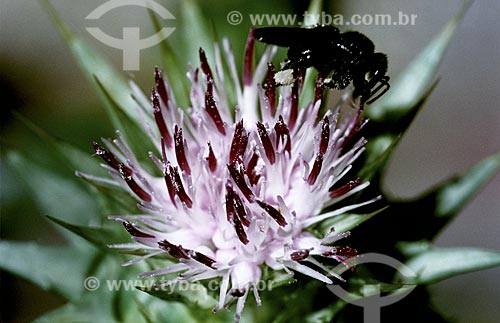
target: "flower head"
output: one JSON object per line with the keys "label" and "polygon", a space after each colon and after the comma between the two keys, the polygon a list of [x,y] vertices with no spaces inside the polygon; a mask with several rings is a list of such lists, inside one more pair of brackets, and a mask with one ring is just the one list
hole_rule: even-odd
{"label": "flower head", "polygon": [[326,236],[318,237],[309,232],[308,228],[326,219],[369,203],[373,200],[322,213],[324,209],[368,186],[356,179],[347,182],[346,175],[363,150],[364,140],[357,135],[364,124],[360,108],[352,99],[352,90],[346,90],[339,103],[320,114],[322,91],[321,79],[316,84],[314,99],[299,110],[304,75],[299,75],[290,86],[276,86],[274,66],[270,62],[276,48],[267,48],[253,71],[254,37],[251,30],[246,47],[241,88],[232,52],[227,42],[223,42],[226,61],[236,93],[237,104],[233,116],[233,108],[229,103],[221,52],[216,45],[215,66],[210,65],[204,51],[200,49],[200,67],[189,71],[191,107],[184,111],[178,108],[168,80],[159,70],[155,69],[155,85],[151,93],[152,111],[139,111],[145,120],[148,113],[152,112],[157,130],[146,121],[145,126],[156,146],[157,153],[151,152],[150,158],[163,174],[162,178],[152,176],[141,166],[122,136],[112,142],[105,141],[106,149],[94,141],[95,153],[103,159],[112,178],[139,201],[138,206],[143,214],[112,216],[122,223],[135,242],[124,247],[144,247],[151,252],[138,260],[164,253],[170,255],[178,263],[140,274],[142,277],[175,273],[179,273],[178,279],[193,282],[209,279],[221,279],[218,310],[236,298],[236,321],[240,318],[248,293],[252,291],[258,304],[260,299],[256,286],[261,279],[263,266],[292,273],[296,271],[326,283],[332,283],[331,276],[342,279],[321,263],[321,258],[331,258],[343,262],[357,253],[349,247],[336,247],[334,243],[349,233],[338,234],[332,229]]}

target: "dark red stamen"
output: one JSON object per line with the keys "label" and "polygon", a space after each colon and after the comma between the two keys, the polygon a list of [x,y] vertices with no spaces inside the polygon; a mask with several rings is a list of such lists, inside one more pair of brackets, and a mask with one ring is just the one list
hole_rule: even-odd
{"label": "dark red stamen", "polygon": [[235,194],[234,192],[233,198],[234,206],[239,219],[244,226],[248,227],[250,226],[250,222],[247,217],[247,213],[244,207],[243,203],[241,199],[236,192]]}
{"label": "dark red stamen", "polygon": [[215,102],[213,94],[213,87],[212,82],[208,82],[207,85],[207,90],[205,94],[205,109],[213,121],[215,125],[218,130],[222,135],[226,135],[224,124],[221,117]]}
{"label": "dark red stamen", "polygon": [[340,187],[329,192],[330,199],[331,198],[336,198],[341,196],[352,190],[355,187],[361,183],[361,179],[359,178],[356,179],[351,181],[350,181],[346,184]]}
{"label": "dark red stamen", "polygon": [[170,198],[173,204],[176,205],[175,198],[175,189],[174,185],[172,181],[173,175],[173,169],[171,165],[166,156],[166,149],[165,151],[166,144],[164,138],[162,138],[161,141],[162,152],[163,164],[164,169],[163,170],[164,179],[166,184],[169,195]]}
{"label": "dark red stamen", "polygon": [[147,202],[151,202],[153,200],[152,199],[151,195],[144,190],[131,176],[124,176],[122,175],[127,184],[134,193],[142,200]]}
{"label": "dark red stamen", "polygon": [[357,250],[346,246],[342,246],[340,247],[336,247],[336,254],[340,256],[344,257],[347,259],[355,257],[359,254]]}
{"label": "dark red stamen", "polygon": [[285,142],[285,148],[284,150],[288,151],[290,154],[291,150],[291,141],[289,129],[285,122],[284,121],[282,116],[280,114],[278,121],[275,126],[274,128],[276,133],[276,147],[280,147],[279,146],[280,141],[281,143]]}
{"label": "dark red stamen", "polygon": [[[322,99],[323,90],[324,82],[324,77],[322,72],[318,72],[317,79],[316,77],[315,89],[314,100],[313,104],[317,104],[315,103]],[[315,124],[316,126],[319,122],[321,117],[321,106],[318,110],[317,115],[315,120]]]}
{"label": "dark red stamen", "polygon": [[324,256],[333,258],[342,263],[351,269],[354,269],[354,265],[351,263],[345,261],[347,260],[355,257],[359,254],[357,250],[346,246],[342,246],[340,247],[334,247],[333,249],[322,254]]}
{"label": "dark red stamen", "polygon": [[329,251],[323,253],[322,255],[326,257],[337,257],[342,261],[355,257],[358,255],[358,251],[355,249],[345,246],[341,246],[339,247],[334,247]]}
{"label": "dark red stamen", "polygon": [[247,86],[251,85],[252,81],[252,69],[253,57],[255,37],[254,36],[254,31],[255,27],[252,26],[250,30],[246,45],[244,57],[243,74],[243,83],[246,87]]}
{"label": "dark red stamen", "polygon": [[308,249],[302,249],[291,253],[290,256],[291,259],[295,261],[301,261],[305,259],[309,256],[310,250]]}
{"label": "dark red stamen", "polygon": [[170,198],[173,204],[176,205],[175,198],[175,188],[172,178],[173,180],[173,168],[168,161],[166,161],[164,167],[164,178]]}
{"label": "dark red stamen", "polygon": [[329,120],[326,115],[323,121],[322,129],[320,137],[319,151],[317,155],[310,173],[307,180],[310,185],[313,185],[316,181],[319,174],[321,170],[323,161],[323,157],[327,150],[330,137],[330,131]]}
{"label": "dark red stamen", "polygon": [[281,213],[276,209],[272,206],[262,201],[257,200],[257,202],[261,208],[263,208],[279,225],[283,227],[287,225],[287,223],[285,219]]}
{"label": "dark red stamen", "polygon": [[239,240],[244,244],[248,244],[249,241],[247,235],[243,226],[237,216],[233,213],[233,217],[231,222],[233,225]]}
{"label": "dark red stamen", "polygon": [[131,169],[122,163],[121,162],[118,166],[118,170],[121,176],[126,180],[130,179],[132,177],[133,173],[132,169]]}
{"label": "dark red stamen", "polygon": [[353,147],[354,143],[354,137],[356,137],[360,131],[364,123],[364,119],[361,115],[361,111],[360,109],[357,113],[356,120],[355,119],[356,124],[347,137],[345,137],[341,145],[341,154],[343,154],[351,148]]}
{"label": "dark red stamen", "polygon": [[245,182],[243,174],[239,172],[237,168],[233,165],[227,165],[229,171],[231,176],[238,187],[249,202],[253,202],[254,198],[254,195],[251,189],[248,187],[246,182]]}
{"label": "dark red stamen", "polygon": [[207,79],[207,83],[213,83],[214,79],[213,80],[213,75],[207,60],[206,55],[203,49],[201,47],[199,50],[199,56],[201,64],[201,68],[204,74],[206,75]]}
{"label": "dark red stamen", "polygon": [[166,151],[166,143],[164,138],[161,138],[161,149],[162,157],[165,164],[167,162]]}
{"label": "dark red stamen", "polygon": [[184,146],[184,141],[182,132],[182,128],[180,128],[176,125],[174,130],[174,134],[175,150],[177,161],[181,170],[183,170],[187,175],[191,175],[191,171],[188,163],[186,158]]}
{"label": "dark red stamen", "polygon": [[234,199],[237,198],[243,208],[242,202],[229,184],[226,186],[226,209],[227,219],[234,227],[237,235],[240,241],[244,244],[248,244],[249,241],[242,225],[242,222],[237,214],[237,208],[239,207]]}
{"label": "dark red stamen", "polygon": [[155,121],[160,132],[161,137],[164,138],[166,145],[170,148],[172,144],[172,140],[165,122],[161,109],[159,100],[159,96],[153,87],[152,91],[151,96]]}
{"label": "dark red stamen", "polygon": [[231,146],[229,158],[230,164],[234,165],[237,163],[242,163],[247,144],[248,144],[248,135],[247,135],[243,125],[243,120],[240,120],[237,124],[235,129]]}
{"label": "dark red stamen", "polygon": [[217,261],[213,259],[200,252],[192,251],[191,254],[193,259],[203,264],[208,267],[213,268],[211,269],[216,269],[214,265],[216,262]]}
{"label": "dark red stamen", "polygon": [[129,187],[140,199],[147,202],[151,202],[152,198],[150,194],[145,191],[132,177],[133,173],[132,169],[131,169],[124,164],[118,161],[114,155],[103,148],[96,142],[94,140],[93,144],[95,151],[95,155],[99,156],[110,166],[117,171],[118,171]]}
{"label": "dark red stamen", "polygon": [[163,79],[162,74],[158,67],[155,67],[155,87],[162,101],[167,109],[169,109],[168,97],[168,93]]}
{"label": "dark red stamen", "polygon": [[173,175],[172,182],[174,186],[176,192],[180,200],[185,203],[188,208],[192,207],[193,203],[191,199],[187,194],[182,183],[177,167],[170,168],[173,170]]}
{"label": "dark red stamen", "polygon": [[226,199],[225,197],[226,203],[226,209],[227,221],[229,221],[230,222],[235,212],[234,205],[234,192],[230,184],[227,184],[226,187]]}
{"label": "dark red stamen", "polygon": [[197,83],[199,78],[199,68],[196,68],[194,71],[194,76],[193,74],[194,82],[195,83]]}
{"label": "dark red stamen", "polygon": [[268,134],[266,128],[265,130],[265,126],[260,122],[257,122],[258,132],[266,154],[266,156],[271,165],[275,163],[275,152]]}
{"label": "dark red stamen", "polygon": [[323,161],[323,156],[319,154],[318,154],[313,165],[313,167],[308,177],[308,180],[307,180],[310,185],[313,185],[316,181],[319,174],[321,170]]}
{"label": "dark red stamen", "polygon": [[276,83],[274,78],[275,76],[275,68],[273,64],[272,63],[268,63],[268,67],[266,80],[263,86],[263,88],[265,91],[265,95],[269,103],[270,108],[271,112],[271,116],[275,116],[276,104]]}
{"label": "dark red stamen", "polygon": [[318,72],[318,73],[315,84],[315,88],[314,103],[322,99],[323,89],[324,81],[324,77],[322,72]]}
{"label": "dark red stamen", "polygon": [[247,165],[246,172],[247,175],[249,179],[249,181],[251,185],[255,185],[258,181],[260,177],[260,175],[256,172],[255,168],[257,165],[259,159],[259,155],[254,151],[252,156]]}
{"label": "dark red stamen", "polygon": [[177,245],[177,246],[171,243],[166,240],[163,240],[159,242],[158,243],[159,248],[163,250],[168,252],[171,256],[177,259],[189,259],[190,257],[189,252],[190,254],[190,250],[188,249],[183,248],[181,245]]}
{"label": "dark red stamen", "polygon": [[155,238],[155,236],[148,234],[138,230],[135,226],[135,225],[128,221],[126,221],[122,223],[127,231],[128,231],[128,233],[134,237],[141,238]]}
{"label": "dark red stamen", "polygon": [[209,151],[208,157],[206,157],[207,162],[208,160],[208,165],[211,172],[214,172],[216,169],[217,165],[217,161],[213,151],[210,143],[208,143]]}
{"label": "dark red stamen", "polygon": [[118,171],[120,167],[121,163],[116,159],[114,155],[103,148],[95,141],[93,141],[93,145],[95,152],[94,156],[99,156],[110,166],[114,169]]}
{"label": "dark red stamen", "polygon": [[330,131],[329,120],[327,116],[324,117],[322,128],[320,142],[319,150],[319,154],[324,155],[326,152],[328,147],[330,136]]}
{"label": "dark red stamen", "polygon": [[159,248],[163,250],[168,252],[171,256],[177,259],[193,259],[213,269],[217,269],[213,265],[217,262],[216,261],[202,253],[188,249],[184,248],[180,245],[175,245],[171,243],[166,240],[163,240],[158,243]]}
{"label": "dark red stamen", "polygon": [[239,240],[244,244],[248,244],[249,242],[248,238],[245,232],[241,222],[235,214],[233,212],[232,217],[232,218],[230,222],[232,223],[234,227]]}

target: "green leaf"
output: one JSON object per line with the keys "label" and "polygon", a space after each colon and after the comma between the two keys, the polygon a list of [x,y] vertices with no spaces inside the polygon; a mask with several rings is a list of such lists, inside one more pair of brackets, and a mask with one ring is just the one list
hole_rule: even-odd
{"label": "green leaf", "polygon": [[69,300],[76,301],[81,295],[84,289],[82,277],[85,277],[85,273],[91,262],[95,251],[89,249],[79,248],[72,246],[56,246],[40,245],[33,242],[24,242],[0,241],[0,268],[10,272],[29,281],[45,290],[53,292],[60,295]]}
{"label": "green leaf", "polygon": [[101,212],[105,214],[131,214],[137,212],[137,200],[135,199],[119,185],[112,185],[111,183],[107,183],[93,180],[93,177],[89,177],[89,175],[78,172],[75,173],[84,181],[90,185],[96,197]]}
{"label": "green leaf", "polygon": [[[37,323],[54,322],[94,322],[98,323],[117,322],[140,322],[144,321],[142,315],[138,309],[135,298],[139,295],[129,283],[133,283],[134,275],[133,270],[129,267],[121,267],[117,257],[109,257],[99,255],[89,267],[91,270],[86,273],[84,277],[75,280],[82,286],[86,286],[86,290],[78,299],[74,299],[71,303],[44,315],[36,320]],[[67,272],[61,276],[68,276]]]}
{"label": "green leaf", "polygon": [[213,309],[217,304],[217,300],[210,295],[206,287],[199,283],[186,283],[177,283],[172,285],[167,288],[150,288],[143,286],[136,286],[137,289],[164,300],[173,301],[187,302],[191,304],[196,305],[203,309]]}
{"label": "green leaf", "polygon": [[86,306],[78,302],[77,304],[69,303],[45,314],[33,320],[33,323],[58,323],[78,322],[109,323],[123,323],[123,321],[114,319],[115,318],[102,315],[103,309],[102,299],[98,306]]}
{"label": "green leaf", "polygon": [[[53,172],[34,165],[33,161],[17,152],[9,152],[7,156],[7,162],[27,184],[33,195],[37,204],[43,213],[53,215],[71,222],[86,225],[93,223],[100,223],[99,213],[93,200],[89,193],[78,182],[61,176]],[[82,214],[87,215],[82,218]]]}
{"label": "green leaf", "polygon": [[406,222],[406,227],[412,226],[411,236],[417,238],[417,240],[424,238],[431,240],[447,222],[457,214],[466,204],[496,173],[500,167],[500,152],[487,158],[471,168],[468,172],[461,176],[454,177],[441,184],[437,187],[414,201],[406,202],[399,202],[394,204],[392,210],[399,215],[400,221]]}
{"label": "green leaf", "polygon": [[370,219],[374,216],[384,211],[388,207],[386,207],[371,213],[365,214],[345,213],[334,217],[321,223],[319,229],[323,234],[327,233],[332,226],[335,230],[335,233],[340,234],[349,231],[353,229],[362,223]]}
{"label": "green leaf", "polygon": [[404,241],[398,242],[396,247],[397,247],[400,252],[404,255],[408,257],[411,257],[419,254],[429,250],[432,247],[430,242],[427,240],[423,240],[419,241],[415,241],[411,242]]}
{"label": "green leaf", "polygon": [[307,10],[308,15],[305,18],[303,22],[303,26],[305,27],[309,27],[314,26],[320,23],[319,19],[320,19],[323,8],[323,1],[321,0],[311,0],[309,6]]}
{"label": "green leaf", "polygon": [[464,176],[455,178],[448,181],[447,184],[439,188],[435,193],[437,202],[436,209],[436,217],[448,217],[452,216],[458,212],[474,195],[483,185],[495,175],[500,167],[500,152],[484,160],[470,169]]}
{"label": "green leaf", "polygon": [[366,160],[362,169],[359,171],[358,176],[364,181],[370,181],[372,186],[375,186],[376,190],[380,188],[380,182],[385,170],[387,164],[401,137],[400,135],[380,135],[373,138],[366,144]]}
{"label": "green leaf", "polygon": [[193,0],[186,0],[181,2],[180,3],[180,9],[181,19],[180,19],[181,24],[177,30],[185,34],[189,34],[189,41],[183,42],[184,47],[182,52],[190,63],[194,64],[199,61],[198,54],[199,48],[202,47],[205,51],[210,62],[210,57],[214,58],[213,51],[213,44],[214,40],[210,32],[211,28],[207,24],[206,19],[197,2]]}
{"label": "green leaf", "polygon": [[500,168],[500,152],[479,163],[461,176],[457,176],[442,183],[433,189],[412,200],[404,201],[393,201],[389,198],[390,207],[385,210],[371,222],[370,227],[360,226],[356,230],[356,235],[364,237],[364,241],[359,241],[358,249],[368,248],[373,249],[373,241],[378,241],[377,245],[378,251],[386,253],[390,250],[394,250],[395,243],[399,241],[411,241],[432,240],[436,235],[460,210]]}
{"label": "green leaf", "polygon": [[[232,322],[234,318],[233,313],[222,311],[215,313],[210,312],[218,303],[217,299],[212,296],[210,291],[202,283],[194,283],[180,282],[164,287],[154,288],[151,280],[146,280],[145,283],[136,285],[137,289],[164,301],[169,304],[182,304],[188,311],[191,316],[184,315],[182,319],[174,322],[205,322],[209,323]],[[159,281],[161,284],[163,281]]]}
{"label": "green leaf", "polygon": [[[53,217],[47,216],[48,219],[73,233],[92,243],[97,247],[109,252],[107,245],[121,242],[126,241],[127,236],[128,235],[124,234],[125,230],[114,230],[104,227],[90,227],[74,225]],[[115,224],[118,229],[120,227],[111,221],[108,221],[112,224]]]}
{"label": "green leaf", "polygon": [[427,251],[420,253],[408,261],[406,265],[415,272],[417,276],[412,280],[406,282],[417,284],[430,284],[458,275],[466,273],[485,269],[500,266],[500,251],[495,251],[473,248],[434,248]]}
{"label": "green leaf", "polygon": [[305,323],[331,323],[336,314],[340,312],[347,304],[347,302],[341,300],[337,300],[333,305],[329,306],[317,311],[313,312],[309,314],[305,317]]}
{"label": "green leaf", "polygon": [[468,0],[455,16],[443,29],[412,62],[399,77],[389,92],[372,106],[366,110],[369,118],[375,122],[385,122],[389,120],[396,122],[400,119],[405,117],[422,97],[432,83],[438,68],[452,37],[470,4]]}
{"label": "green leaf", "polygon": [[31,131],[38,137],[44,141],[54,151],[55,151],[62,162],[60,163],[73,173],[77,168],[89,173],[98,174],[103,172],[103,171],[96,159],[90,158],[91,154],[83,151],[77,148],[65,141],[51,135],[30,120],[15,111],[14,110],[14,115]]}
{"label": "green leaf", "polygon": [[[177,302],[167,302],[157,298],[146,295],[147,299],[137,303],[138,309],[142,314],[145,322],[152,323],[158,322],[173,323],[190,323],[200,321],[208,323],[211,322],[222,322],[213,319],[214,315],[211,313],[205,313],[203,320],[195,320],[193,313],[194,311],[184,304]],[[202,312],[197,314],[203,314]]]}
{"label": "green leaf", "polygon": [[[323,283],[315,280],[304,280],[300,279],[296,284],[292,284],[275,291],[274,289],[269,293],[262,293],[261,296],[264,307],[263,311],[267,307],[270,311],[270,312],[266,320],[262,319],[257,322],[289,323],[288,322],[305,322],[305,316],[310,313],[315,303],[318,299],[318,292],[324,291],[328,293],[328,297],[332,297],[332,294],[325,288]],[[285,308],[288,310],[282,311],[275,311],[280,308]]]}
{"label": "green leaf", "polygon": [[270,291],[283,286],[287,286],[297,282],[297,279],[292,275],[283,271],[276,271],[266,266],[262,268],[262,281],[266,281],[268,284],[268,288]]}
{"label": "green leaf", "polygon": [[[114,121],[118,129],[123,135],[134,154],[143,167],[152,164],[148,156],[148,152],[153,151],[157,151],[152,141],[153,138],[143,130],[142,126],[136,122],[137,117],[131,117],[123,112],[119,107],[119,105],[113,98],[112,94],[107,90],[102,82],[96,77],[95,82],[107,104],[111,108],[110,113],[112,113]],[[149,167],[148,170],[153,171],[157,168]]]}

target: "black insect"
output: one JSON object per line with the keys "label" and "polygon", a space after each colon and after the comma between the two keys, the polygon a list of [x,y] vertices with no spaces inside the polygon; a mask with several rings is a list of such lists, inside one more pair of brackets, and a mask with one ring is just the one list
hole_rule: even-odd
{"label": "black insect", "polygon": [[386,54],[375,52],[375,47],[371,40],[364,35],[356,31],[341,32],[336,27],[329,25],[320,25],[310,28],[278,27],[255,28],[255,38],[262,42],[283,47],[288,47],[287,59],[282,70],[292,69],[295,78],[309,67],[315,67],[324,79],[323,86],[336,89],[345,89],[352,81],[354,88],[353,97],[360,97],[362,103],[371,103],[384,94],[389,88],[389,78],[386,74],[388,64]]}

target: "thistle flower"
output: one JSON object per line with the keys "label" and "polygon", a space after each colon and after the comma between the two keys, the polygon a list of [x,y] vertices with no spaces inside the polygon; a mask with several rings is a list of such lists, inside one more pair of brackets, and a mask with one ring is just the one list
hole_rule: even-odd
{"label": "thistle flower", "polygon": [[270,62],[276,48],[267,48],[253,71],[254,34],[252,29],[247,42],[243,70],[243,85],[241,89],[232,51],[227,41],[223,41],[225,57],[236,92],[237,104],[234,117],[227,96],[221,51],[215,46],[215,69],[210,66],[204,51],[199,49],[200,67],[189,71],[191,107],[185,111],[177,107],[169,82],[159,69],[155,69],[155,85],[151,93],[152,111],[141,111],[142,118],[147,121],[147,114],[152,112],[158,132],[144,122],[159,153],[150,152],[150,157],[164,177],[151,176],[140,164],[119,132],[118,139],[111,142],[104,140],[106,148],[94,142],[95,153],[106,162],[105,167],[115,182],[137,198],[141,215],[122,215],[110,217],[123,224],[136,243],[113,246],[123,248],[145,248],[149,251],[145,256],[132,260],[128,264],[165,253],[177,260],[176,264],[143,273],[141,277],[179,273],[178,277],[164,284],[172,284],[179,280],[194,282],[210,279],[221,279],[217,311],[237,298],[235,321],[239,321],[248,293],[252,291],[257,304],[261,303],[256,285],[262,279],[262,266],[292,274],[296,271],[328,284],[341,277],[321,263],[321,259],[330,258],[343,262],[357,254],[353,248],[335,246],[335,242],[345,237],[350,233],[336,234],[333,227],[325,236],[317,237],[307,229],[324,220],[370,203],[375,199],[321,213],[325,209],[368,186],[358,179],[346,181],[353,163],[364,150],[364,139],[358,135],[365,122],[350,90],[344,93],[338,104],[328,108],[324,115],[320,114],[322,87],[320,78],[316,83],[314,99],[299,111],[299,105],[303,84],[303,75],[299,75],[291,86],[276,86],[274,67]]}

